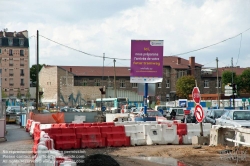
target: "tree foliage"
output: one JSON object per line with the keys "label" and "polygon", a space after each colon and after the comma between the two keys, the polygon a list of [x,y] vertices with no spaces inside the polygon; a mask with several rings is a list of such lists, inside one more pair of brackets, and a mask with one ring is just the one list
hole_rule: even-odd
{"label": "tree foliage", "polygon": [[[32,66],[30,69],[30,76],[31,82],[33,86],[36,86],[36,81],[37,71],[37,67],[36,69],[37,65],[35,65],[37,64],[33,65]],[[40,73],[41,68],[45,65],[43,65],[39,64],[38,67]]]}
{"label": "tree foliage", "polygon": [[5,93],[3,89],[2,90],[2,98],[7,98],[7,94]]}
{"label": "tree foliage", "polygon": [[245,69],[239,77],[238,80],[237,86],[237,90],[239,90],[239,89],[243,91],[241,92],[248,93],[250,92],[250,69]]}
{"label": "tree foliage", "polygon": [[22,95],[21,94],[20,88],[18,88],[17,97],[19,99],[21,99]]}
{"label": "tree foliage", "polygon": [[188,98],[189,94],[191,94],[193,89],[195,86],[195,77],[193,76],[184,76],[180,78],[179,78],[176,83],[176,94],[177,94],[179,98]]}

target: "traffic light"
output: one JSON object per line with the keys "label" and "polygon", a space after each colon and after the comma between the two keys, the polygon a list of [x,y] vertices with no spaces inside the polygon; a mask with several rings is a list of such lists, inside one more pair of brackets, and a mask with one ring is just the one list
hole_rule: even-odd
{"label": "traffic light", "polygon": [[235,84],[232,85],[233,91],[233,93],[237,93],[237,85]]}
{"label": "traffic light", "polygon": [[99,89],[101,92],[101,94],[105,94],[105,88],[101,87],[103,88],[99,88]]}

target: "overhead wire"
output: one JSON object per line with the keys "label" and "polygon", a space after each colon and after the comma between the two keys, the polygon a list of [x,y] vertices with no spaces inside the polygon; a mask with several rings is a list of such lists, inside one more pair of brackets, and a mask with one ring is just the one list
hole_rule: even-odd
{"label": "overhead wire", "polygon": [[[181,53],[177,54],[170,55],[173,56],[178,56],[182,55],[187,54],[201,50],[214,46],[227,41],[228,40],[232,39],[240,35],[241,35],[240,46],[238,56],[239,59],[240,50],[241,48],[242,34],[250,30],[250,28],[249,28],[244,31],[234,36],[228,38],[221,41],[204,47],[197,49]],[[50,41],[62,46],[73,50],[90,56],[101,58],[103,58],[103,56],[101,55],[96,55],[85,52],[71,47],[64,44],[62,44],[58,42],[48,38],[42,35],[38,35]],[[105,56],[105,58],[115,60],[113,59],[122,60],[129,60],[131,59],[120,58],[116,58]],[[31,36],[31,37],[35,37],[33,36],[35,35]],[[237,62],[238,64],[238,60],[237,58]]]}
{"label": "overhead wire", "polygon": [[239,49],[238,56],[236,64],[237,67],[237,65],[240,53],[241,47],[242,37],[242,33],[241,35],[240,44]]}
{"label": "overhead wire", "polygon": [[234,38],[240,35],[241,35],[247,31],[250,30],[250,28],[249,28],[244,31],[232,37],[230,37],[219,42],[206,46],[201,48],[186,52],[172,55],[173,56],[177,56],[187,54],[189,53],[198,51],[204,49],[217,45],[226,41]]}

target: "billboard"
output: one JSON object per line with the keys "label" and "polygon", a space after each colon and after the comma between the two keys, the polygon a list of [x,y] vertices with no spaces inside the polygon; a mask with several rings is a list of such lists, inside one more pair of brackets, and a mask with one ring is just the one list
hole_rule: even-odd
{"label": "billboard", "polygon": [[163,40],[131,40],[131,63],[130,78],[130,82],[133,83],[153,83],[162,82],[163,72]]}

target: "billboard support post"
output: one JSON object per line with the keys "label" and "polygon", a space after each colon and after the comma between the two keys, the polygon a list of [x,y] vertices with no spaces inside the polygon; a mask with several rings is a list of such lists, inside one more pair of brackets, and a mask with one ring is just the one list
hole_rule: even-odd
{"label": "billboard support post", "polygon": [[147,115],[147,103],[148,89],[148,83],[145,83],[144,96],[144,114]]}

